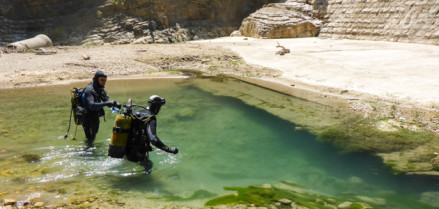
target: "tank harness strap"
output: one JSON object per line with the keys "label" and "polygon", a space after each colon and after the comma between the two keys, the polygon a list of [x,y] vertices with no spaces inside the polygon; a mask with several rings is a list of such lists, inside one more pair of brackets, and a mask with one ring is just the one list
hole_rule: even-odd
{"label": "tank harness strap", "polygon": [[113,133],[121,133],[121,134],[125,133],[129,133],[130,131],[130,129],[124,129],[120,127],[113,127]]}
{"label": "tank harness strap", "polygon": [[[154,114],[149,117],[141,121],[145,122],[149,120],[151,118],[155,116]],[[132,119],[136,119],[131,113],[130,116]]]}
{"label": "tank harness strap", "polygon": [[149,120],[149,119],[155,116],[154,114],[144,120],[141,121],[145,122]]}

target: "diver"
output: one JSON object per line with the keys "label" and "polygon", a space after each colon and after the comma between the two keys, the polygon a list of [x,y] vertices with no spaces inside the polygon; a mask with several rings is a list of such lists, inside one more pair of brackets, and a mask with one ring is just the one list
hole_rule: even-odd
{"label": "diver", "polygon": [[87,145],[92,146],[96,136],[99,130],[99,126],[100,122],[99,118],[103,116],[105,121],[105,113],[103,107],[121,107],[120,103],[113,101],[109,101],[109,98],[105,89],[105,85],[107,80],[107,76],[104,72],[99,70],[95,74],[91,83],[86,87],[82,96],[82,101],[86,110],[86,111],[82,125],[87,139]]}
{"label": "diver", "polygon": [[152,163],[148,157],[148,152],[153,150],[151,144],[160,149],[169,153],[176,154],[180,151],[175,147],[169,147],[162,142],[157,135],[157,120],[155,116],[158,114],[161,108],[165,103],[165,99],[161,97],[156,95],[152,95],[149,99],[147,108],[134,113],[136,120],[133,120],[132,127],[134,131],[133,137],[131,139],[127,144],[126,151],[126,158],[130,161],[139,162],[145,167],[147,175],[152,167]]}

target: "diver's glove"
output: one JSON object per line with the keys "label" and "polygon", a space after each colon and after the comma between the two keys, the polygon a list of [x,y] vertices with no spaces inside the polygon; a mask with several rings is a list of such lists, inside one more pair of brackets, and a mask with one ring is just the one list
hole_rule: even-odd
{"label": "diver's glove", "polygon": [[111,107],[116,107],[120,109],[121,108],[121,104],[115,101],[111,101],[113,100],[105,102],[106,106]]}
{"label": "diver's glove", "polygon": [[105,106],[109,107],[113,107],[115,102],[115,101],[110,100],[112,101],[107,101],[105,102]]}
{"label": "diver's glove", "polygon": [[175,147],[169,147],[167,150],[168,153],[171,153],[176,154],[180,151]]}

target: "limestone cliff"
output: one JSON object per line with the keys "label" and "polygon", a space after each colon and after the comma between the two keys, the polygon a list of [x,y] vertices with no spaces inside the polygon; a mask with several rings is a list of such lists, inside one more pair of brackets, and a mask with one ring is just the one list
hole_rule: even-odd
{"label": "limestone cliff", "polygon": [[55,44],[98,44],[109,43],[113,44],[134,43],[169,43],[204,38],[212,38],[229,35],[232,31],[240,28],[241,33],[247,36],[273,38],[287,38],[317,36],[324,38],[376,40],[434,44],[439,45],[439,0],[250,0],[88,0],[0,0],[0,45],[32,37],[40,33],[47,34]]}
{"label": "limestone cliff", "polygon": [[327,38],[344,39],[377,40],[405,42],[434,44],[439,45],[439,0],[330,0],[328,8],[328,23],[321,29],[321,37]]}
{"label": "limestone cliff", "polygon": [[155,41],[155,36],[164,37],[163,43],[177,41],[181,35],[186,37],[181,40],[197,38],[210,38],[227,35],[239,26],[241,21],[251,13],[255,11],[267,3],[276,2],[276,0],[96,0],[92,1],[86,0],[0,0],[0,45],[34,36],[39,33],[44,33],[53,39],[55,44],[64,43],[68,44],[90,42],[95,43],[112,42],[123,43],[130,43],[142,38],[150,36]]}
{"label": "limestone cliff", "polygon": [[18,41],[23,39],[32,37],[40,33],[46,34],[57,43],[61,43],[67,40],[82,38],[78,34],[84,34],[101,23],[95,18],[98,5],[103,3],[103,0],[87,1],[89,0],[0,0],[0,44],[3,45],[10,42]]}

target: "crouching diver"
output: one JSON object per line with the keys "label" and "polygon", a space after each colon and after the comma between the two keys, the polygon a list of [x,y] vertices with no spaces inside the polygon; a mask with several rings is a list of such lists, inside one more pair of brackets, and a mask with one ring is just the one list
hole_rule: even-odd
{"label": "crouching diver", "polygon": [[135,162],[139,162],[145,167],[147,175],[152,167],[152,163],[148,157],[148,152],[153,150],[151,144],[160,149],[166,152],[176,154],[180,151],[175,147],[169,147],[162,142],[157,135],[156,126],[157,128],[157,120],[155,116],[158,114],[161,108],[165,103],[165,99],[160,97],[161,96],[153,95],[148,99],[148,108],[134,113],[136,119],[132,121],[133,135],[132,139],[127,143],[126,152],[126,158],[131,161]]}
{"label": "crouching diver", "polygon": [[105,89],[105,85],[107,80],[107,76],[104,72],[99,70],[95,74],[91,83],[84,89],[84,93],[82,95],[82,101],[84,105],[86,110],[87,110],[84,117],[83,126],[88,145],[92,146],[96,136],[99,130],[99,126],[100,122],[99,118],[106,115],[105,114],[103,107],[116,107],[120,108],[121,105],[115,101],[109,101],[109,98]]}

